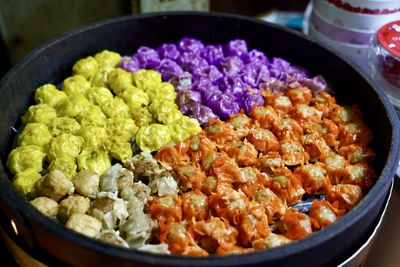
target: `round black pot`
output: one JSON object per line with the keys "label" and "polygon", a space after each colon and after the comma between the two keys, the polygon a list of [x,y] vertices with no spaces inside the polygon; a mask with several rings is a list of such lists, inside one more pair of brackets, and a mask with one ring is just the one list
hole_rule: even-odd
{"label": "round black pot", "polygon": [[[373,225],[383,205],[396,169],[399,157],[399,127],[396,113],[380,87],[359,68],[334,52],[307,39],[299,33],[254,19],[233,15],[214,13],[201,13],[175,12],[123,17],[92,24],[67,33],[45,44],[27,56],[5,76],[0,85],[0,153],[2,164],[0,168],[0,220],[2,226],[11,238],[32,255],[45,263],[58,266],[66,265],[87,266],[333,266],[341,262],[357,248],[359,242]],[[289,61],[306,69],[313,75],[321,74],[329,81],[336,93],[337,101],[342,104],[358,104],[363,113],[364,121],[372,129],[374,136],[372,146],[376,153],[374,165],[379,174],[379,178],[369,193],[355,208],[333,225],[311,236],[283,247],[249,254],[220,257],[213,256],[201,258],[149,254],[110,246],[82,236],[43,216],[29,205],[14,189],[11,185],[5,163],[15,138],[14,128],[18,129],[20,125],[19,118],[31,103],[34,89],[47,82],[57,84],[70,74],[72,66],[75,61],[104,49],[114,50],[124,54],[132,53],[141,45],[155,47],[167,42],[175,42],[185,36],[201,39],[206,43],[225,43],[229,40],[238,38],[247,40],[250,47],[262,50],[269,56],[283,57]]]}

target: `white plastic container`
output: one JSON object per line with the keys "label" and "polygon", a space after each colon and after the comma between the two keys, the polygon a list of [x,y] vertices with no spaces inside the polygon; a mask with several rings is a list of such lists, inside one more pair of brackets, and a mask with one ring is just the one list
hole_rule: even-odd
{"label": "white plastic container", "polygon": [[[380,27],[388,22],[396,20],[400,17],[400,11],[388,14],[370,14],[350,12],[343,9],[338,8],[334,5],[330,3],[326,0],[313,0],[313,10],[317,11],[320,15],[328,21],[335,25],[350,29],[355,29],[371,31],[376,31]],[[356,2],[366,7],[370,7],[376,10],[375,5],[383,5],[387,2],[400,8],[400,1],[372,1],[359,0],[357,1],[346,1],[349,2]]]}
{"label": "white plastic container", "polygon": [[303,32],[316,41],[329,46],[347,56],[366,69],[368,52],[370,42],[375,33],[380,27],[389,22],[400,18],[400,0],[313,0],[307,9],[305,15]]}

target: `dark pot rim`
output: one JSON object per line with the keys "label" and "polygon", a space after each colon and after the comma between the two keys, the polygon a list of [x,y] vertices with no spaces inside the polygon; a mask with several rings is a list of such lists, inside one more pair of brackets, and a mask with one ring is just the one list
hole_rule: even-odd
{"label": "dark pot rim", "polygon": [[[378,179],[373,187],[360,203],[334,224],[310,236],[282,247],[242,255],[216,256],[210,256],[202,258],[185,256],[169,255],[158,255],[111,246],[76,233],[42,215],[26,202],[13,187],[2,166],[0,166],[0,188],[4,188],[0,192],[6,202],[26,218],[39,225],[45,230],[83,248],[87,248],[100,253],[129,260],[151,264],[156,264],[160,262],[166,265],[177,266],[186,266],[190,265],[203,266],[230,266],[235,263],[245,266],[270,260],[293,256],[298,254],[305,250],[311,250],[317,248],[336,235],[342,232],[344,228],[355,223],[368,213],[368,207],[377,203],[377,195],[386,195],[396,170],[399,159],[400,135],[397,115],[392,105],[389,101],[380,85],[375,82],[363,69],[342,55],[338,55],[342,60],[356,70],[371,86],[384,106],[388,118],[392,126],[392,137],[389,154],[385,165]],[[109,25],[131,20],[143,20],[153,17],[163,17],[189,15],[196,16],[229,18],[263,25],[285,31],[312,42],[317,43],[296,31],[256,19],[239,15],[215,12],[163,12],[161,13],[151,13],[125,16],[104,20],[77,28],[50,40],[31,52],[26,56],[6,74],[0,83],[0,89],[6,84],[11,82],[19,71],[29,64],[32,59],[45,53],[48,47],[78,35]],[[339,54],[332,49],[323,45],[319,44],[333,54]]]}

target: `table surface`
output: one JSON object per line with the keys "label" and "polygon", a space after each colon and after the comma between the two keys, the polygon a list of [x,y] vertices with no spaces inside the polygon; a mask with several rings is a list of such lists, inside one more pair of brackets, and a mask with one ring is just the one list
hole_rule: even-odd
{"label": "table surface", "polygon": [[395,189],[393,191],[382,225],[372,246],[363,267],[394,267],[400,266],[400,229],[396,228],[400,226],[400,182],[398,177],[396,177]]}

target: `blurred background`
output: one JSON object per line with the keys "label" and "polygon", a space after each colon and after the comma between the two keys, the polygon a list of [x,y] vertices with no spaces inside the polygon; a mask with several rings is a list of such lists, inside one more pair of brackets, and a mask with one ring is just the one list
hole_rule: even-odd
{"label": "blurred background", "polygon": [[309,0],[183,0],[59,0],[0,0],[0,77],[13,65],[29,52],[44,42],[71,29],[100,20],[125,15],[159,11],[180,10],[213,11],[234,13],[249,16],[267,16],[274,14],[270,19],[277,19],[275,11],[280,11],[290,15],[302,14]]}

